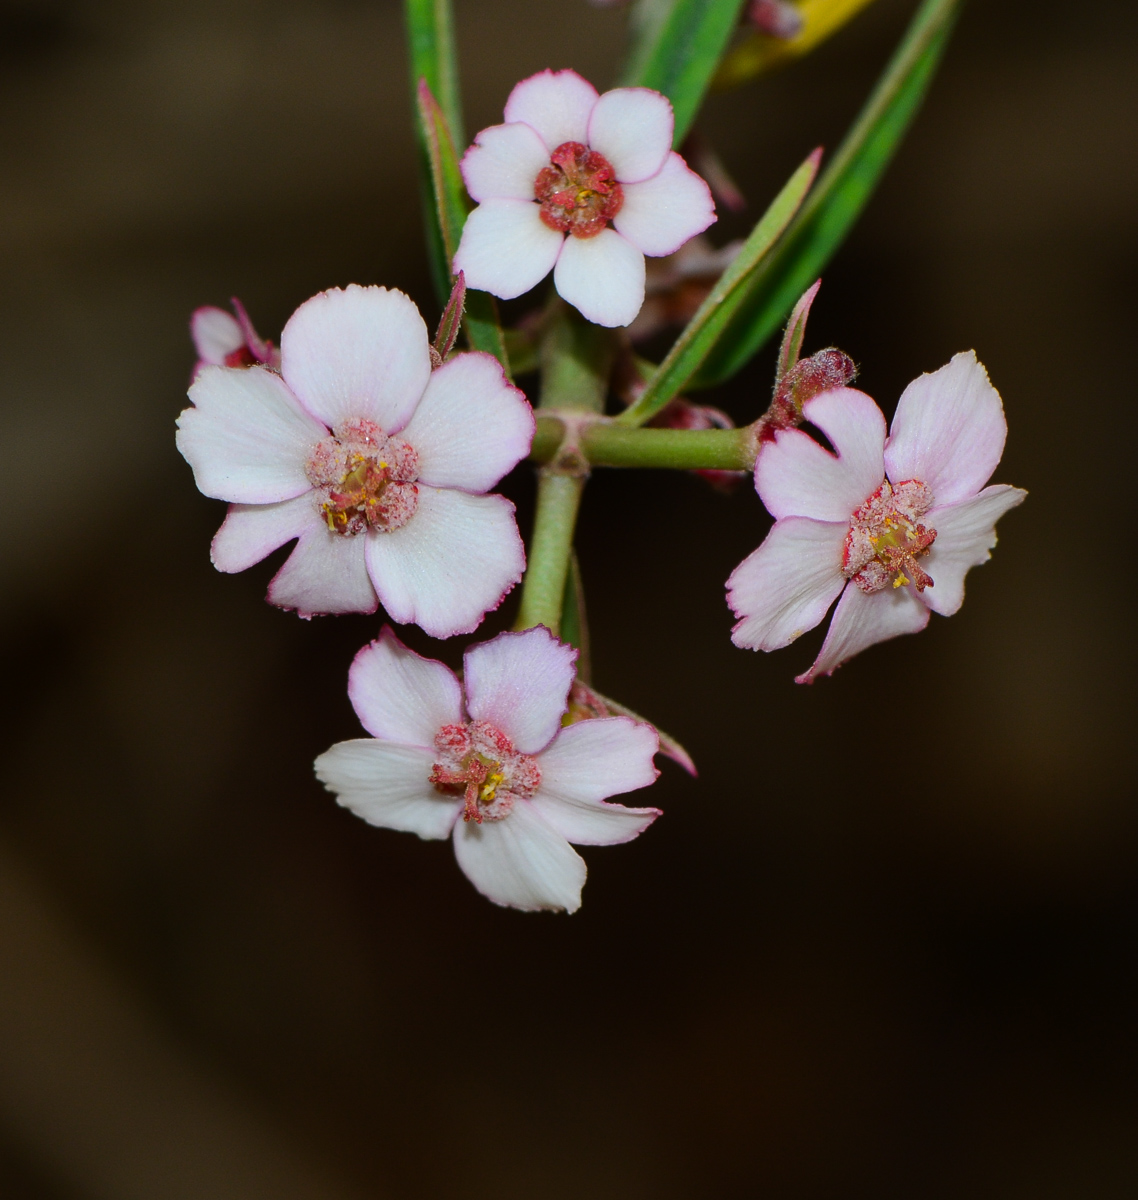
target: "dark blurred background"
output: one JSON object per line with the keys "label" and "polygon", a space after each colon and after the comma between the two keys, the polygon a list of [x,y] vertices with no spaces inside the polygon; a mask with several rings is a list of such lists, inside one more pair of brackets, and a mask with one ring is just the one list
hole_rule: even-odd
{"label": "dark blurred background", "polygon": [[[311,777],[313,755],[359,730],[344,694],[350,656],[379,629],[377,617],[299,621],[261,599],[279,556],[238,577],[213,572],[207,546],[224,510],[198,494],[172,440],[193,358],[185,327],[192,308],[240,295],[268,337],[317,289],[353,281],[405,287],[435,317],[420,240],[400,16],[395,0],[4,0],[0,5],[0,495],[0,674],[8,697],[0,774],[0,1194],[13,1200],[763,1198],[895,1197],[1110,1198],[1138,1195],[1138,826],[1132,776],[1134,415],[1136,6],[1126,0],[973,0],[920,119],[859,226],[826,275],[806,348],[838,343],[862,365],[861,385],[890,410],[907,380],[974,346],[1004,396],[1012,433],[997,479],[1030,488],[957,617],[868,653],[810,689],[791,683],[816,651],[821,632],[772,657],[733,650],[722,582],[767,526],[753,491],[722,498],[691,477],[598,472],[585,495],[580,554],[593,622],[596,683],[686,742],[703,772],[694,783],[667,763],[653,797],[666,816],[631,846],[591,851],[584,909],[569,919],[496,910],[459,873],[449,847],[370,828],[337,807]],[[810,59],[709,105],[701,123],[751,200],[750,217],[722,220],[715,238],[739,235],[812,145],[836,145],[913,10],[912,0],[880,0]],[[615,77],[624,15],[575,0],[459,0],[468,131],[497,122],[511,84],[543,66],[573,66],[604,88]],[[715,400],[745,421],[765,405],[774,360],[771,348]],[[533,483],[524,469],[506,484],[527,523]]]}

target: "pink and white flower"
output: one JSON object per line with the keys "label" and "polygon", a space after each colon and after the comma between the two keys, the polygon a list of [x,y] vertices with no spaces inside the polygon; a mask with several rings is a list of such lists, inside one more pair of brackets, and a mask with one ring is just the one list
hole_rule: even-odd
{"label": "pink and white flower", "polygon": [[782,429],[761,450],[754,469],[757,492],[776,521],[763,544],[735,570],[728,581],[728,601],[739,620],[732,634],[736,646],[769,651],[785,646],[822,621],[834,600],[841,596],[817,660],[797,682],[811,682],[874,643],[925,628],[931,611],[950,617],[963,603],[965,573],[988,560],[996,542],[995,521],[1025,498],[1025,491],[1005,485],[984,486],[1002,457],[1007,429],[1001,399],[973,352],[958,354],[945,367],[912,381],[900,399],[888,439],[883,414],[871,397],[851,388],[832,389],[806,401],[802,415],[829,438],[834,454],[799,429]]}
{"label": "pink and white flower", "polygon": [[486,493],[529,452],[534,430],[534,416],[522,393],[508,383],[497,360],[484,353],[460,353],[432,372],[427,329],[414,303],[400,291],[353,285],[319,294],[302,304],[283,329],[280,371],[205,366],[189,391],[193,406],[180,414],[177,443],[203,494],[231,502],[229,513],[212,544],[212,561],[221,572],[241,572],[293,538],[298,544],[269,585],[269,601],[307,617],[318,613],[373,612],[379,601],[396,622],[414,622],[436,638],[472,631],[522,576],[525,560],[511,502]]}
{"label": "pink and white flower", "polygon": [[343,805],[373,825],[417,834],[422,839],[452,838],[458,864],[477,889],[497,904],[528,910],[578,908],[587,866],[570,845],[609,845],[631,841],[659,816],[659,810],[604,803],[608,797],[650,785],[659,774],[652,762],[659,743],[653,727],[619,716],[562,724],[578,654],[540,626],[520,633],[506,633],[466,650],[462,683],[445,664],[415,655],[387,628],[356,656],[349,675],[349,697],[370,737],[339,743],[315,760],[316,775]]}
{"label": "pink and white flower", "polygon": [[601,94],[575,72],[547,70],[516,84],[505,106],[505,123],[481,131],[461,161],[468,193],[479,203],[467,220],[453,266],[464,271],[468,285],[508,300],[527,292],[553,270],[555,290],[592,322],[606,327],[627,326],[641,309],[645,286],[645,256],[669,256],[716,219],[709,186],[671,149],[674,123],[670,102],[660,93],[644,88],[620,88]]}
{"label": "pink and white flower", "polygon": [[203,306],[195,310],[191,318],[191,335],[198,357],[194,372],[195,379],[205,365],[216,365],[234,367],[248,367],[258,363],[276,369],[280,363],[280,352],[273,344],[258,335],[243,305],[236,297],[232,301],[236,316],[214,306]]}

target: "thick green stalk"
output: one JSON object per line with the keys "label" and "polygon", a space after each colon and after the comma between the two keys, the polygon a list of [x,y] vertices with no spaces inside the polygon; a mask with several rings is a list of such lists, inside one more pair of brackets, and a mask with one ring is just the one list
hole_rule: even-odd
{"label": "thick green stalk", "polygon": [[[582,425],[577,438],[578,447],[590,466],[693,469],[751,470],[755,457],[755,434],[752,428],[733,429],[685,430],[625,427],[608,421],[597,421]],[[565,427],[559,418],[538,413],[537,431],[530,456],[533,461],[544,463],[554,459],[565,437]]]}
{"label": "thick green stalk", "polygon": [[562,609],[572,547],[575,524],[585,480],[585,476],[563,474],[546,467],[539,473],[536,514],[520,608],[514,628],[521,631],[542,623],[556,635],[560,635]]}

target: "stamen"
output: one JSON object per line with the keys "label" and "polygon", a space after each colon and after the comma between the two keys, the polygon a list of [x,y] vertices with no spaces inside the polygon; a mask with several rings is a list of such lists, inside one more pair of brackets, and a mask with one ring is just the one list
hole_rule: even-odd
{"label": "stamen", "polygon": [[541,774],[534,757],[518,752],[505,734],[487,722],[474,721],[469,723],[444,726],[435,737],[435,746],[440,758],[433,766],[429,780],[440,792],[463,797],[463,821],[481,824],[486,820],[499,820],[508,815],[517,799],[528,799],[534,795],[540,783]]}
{"label": "stamen", "polygon": [[543,222],[552,229],[581,238],[596,237],[619,212],[623,205],[623,192],[610,163],[600,154],[577,142],[566,142],[557,147],[551,155],[551,165],[541,170],[535,180],[534,196],[541,204],[540,215]]}
{"label": "stamen", "polygon": [[926,484],[918,480],[908,480],[895,485],[886,482],[852,515],[843,558],[843,574],[865,592],[871,594],[884,589],[890,582],[894,589],[912,584],[919,592],[934,584],[933,579],[917,564],[916,559],[927,554],[937,536],[936,530],[920,524],[918,520],[932,506],[932,493]]}

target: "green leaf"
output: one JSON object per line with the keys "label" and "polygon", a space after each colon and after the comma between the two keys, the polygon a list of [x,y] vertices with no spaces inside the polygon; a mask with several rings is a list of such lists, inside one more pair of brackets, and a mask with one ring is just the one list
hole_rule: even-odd
{"label": "green leaf", "polygon": [[733,262],[724,273],[648,382],[645,390],[636,402],[616,419],[617,424],[638,426],[650,419],[684,388],[713,350],[732,318],[746,302],[754,286],[764,259],[802,204],[817,173],[821,151],[814,151],[794,173],[756,225]]}
{"label": "green leaf", "polygon": [[738,371],[779,327],[804,290],[819,276],[866,205],[922,102],[938,66],[961,0],[924,0],[869,100],[819,182],[778,245],[760,267],[747,300],[723,332],[692,386],[712,386]]}
{"label": "green leaf", "polygon": [[675,114],[674,144],[678,146],[689,131],[731,37],[738,24],[744,0],[641,0],[638,36],[622,81],[625,86],[643,86],[662,92],[671,100]]}
{"label": "green leaf", "polygon": [[560,638],[579,650],[576,670],[578,679],[588,686],[591,680],[591,668],[590,647],[583,586],[576,552],[570,554],[569,569],[566,578],[561,620]]}

